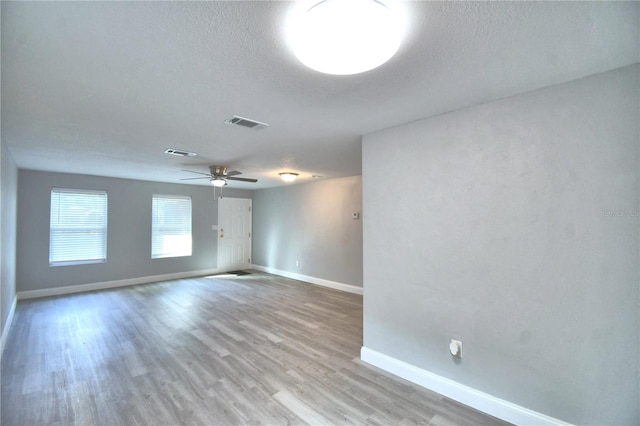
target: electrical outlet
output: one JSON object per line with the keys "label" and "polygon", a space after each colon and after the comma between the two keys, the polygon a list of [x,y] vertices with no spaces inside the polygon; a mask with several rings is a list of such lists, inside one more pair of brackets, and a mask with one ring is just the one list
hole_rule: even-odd
{"label": "electrical outlet", "polygon": [[452,338],[449,347],[450,352],[453,356],[458,358],[462,358],[462,341],[453,339]]}
{"label": "electrical outlet", "polygon": [[299,260],[295,260],[297,261],[295,263],[296,267],[300,267],[300,263]]}

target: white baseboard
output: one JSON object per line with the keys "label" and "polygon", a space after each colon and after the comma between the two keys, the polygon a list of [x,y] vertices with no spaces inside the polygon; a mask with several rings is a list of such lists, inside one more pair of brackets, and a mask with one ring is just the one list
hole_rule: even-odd
{"label": "white baseboard", "polygon": [[361,287],[323,279],[296,273],[263,266],[253,264],[252,268],[260,271],[269,273],[317,285],[339,290],[346,292],[362,295],[363,293],[363,288]]}
{"label": "white baseboard", "polygon": [[518,425],[570,425],[565,422],[503,400],[459,383],[370,349],[363,346],[361,350],[361,360],[388,372],[468,406],[508,422]]}
{"label": "white baseboard", "polygon": [[17,304],[17,295],[15,295],[8,313],[7,319],[3,328],[0,340],[0,360],[2,359],[2,355],[4,351],[10,328],[12,324]]}
{"label": "white baseboard", "polygon": [[17,292],[17,297],[19,300],[68,294],[107,289],[142,284],[195,277],[219,273],[218,269],[210,269],[208,270],[192,271],[152,276],[101,282],[84,284],[72,286],[68,286],[45,289],[22,291]]}

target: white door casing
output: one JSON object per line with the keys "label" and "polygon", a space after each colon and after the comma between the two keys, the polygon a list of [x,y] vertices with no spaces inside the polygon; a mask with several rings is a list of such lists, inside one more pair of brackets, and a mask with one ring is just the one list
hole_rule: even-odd
{"label": "white door casing", "polygon": [[252,200],[239,198],[222,198],[221,196],[218,200],[218,269],[221,272],[250,268],[251,263],[251,250]]}

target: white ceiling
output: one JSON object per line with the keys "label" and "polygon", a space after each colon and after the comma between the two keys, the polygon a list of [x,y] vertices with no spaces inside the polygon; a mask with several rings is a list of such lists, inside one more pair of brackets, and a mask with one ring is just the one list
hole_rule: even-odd
{"label": "white ceiling", "polygon": [[[384,128],[639,62],[639,2],[403,2],[409,17],[408,35],[396,56],[376,70],[353,76],[328,76],[309,70],[299,63],[285,43],[283,24],[292,2],[1,2],[2,28],[2,138],[20,168],[172,182],[194,175],[180,171],[184,168],[206,172],[208,164],[224,164],[259,179],[258,184],[230,183],[231,187],[257,189],[281,185],[276,173],[295,170],[305,182],[314,174],[329,178],[361,174],[360,136]],[[269,128],[258,131],[225,125],[224,120],[235,114],[271,124]],[[169,147],[198,152],[197,158],[183,158],[162,154]]]}

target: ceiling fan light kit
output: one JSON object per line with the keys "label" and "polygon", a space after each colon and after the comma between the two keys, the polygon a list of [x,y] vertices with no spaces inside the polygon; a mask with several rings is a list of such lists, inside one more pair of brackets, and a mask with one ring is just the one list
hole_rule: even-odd
{"label": "ceiling fan light kit", "polygon": [[299,175],[298,173],[290,172],[281,172],[283,173],[279,173],[279,175],[284,182],[290,183],[295,181]]}
{"label": "ceiling fan light kit", "polygon": [[227,185],[227,183],[225,179],[221,177],[214,177],[216,178],[211,178],[210,181],[211,184],[216,187],[222,187]]}
{"label": "ceiling fan light kit", "polygon": [[397,52],[404,34],[405,25],[400,12],[390,0],[383,1],[373,0],[316,0],[305,2],[291,13],[287,23],[287,39],[296,57],[305,65],[319,72],[336,75],[348,75],[361,73],[375,68],[385,63]]}
{"label": "ceiling fan light kit", "polygon": [[209,179],[211,184],[216,187],[221,187],[226,186],[228,180],[252,183],[258,182],[258,180],[254,178],[250,178],[236,177],[242,173],[238,171],[228,171],[228,166],[219,166],[213,165],[209,167],[210,173],[206,173],[190,170],[181,170],[186,172],[198,174],[203,176],[192,178],[184,178],[180,180],[184,180]]}

